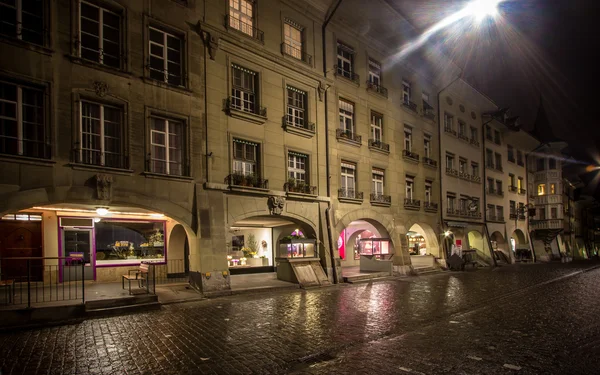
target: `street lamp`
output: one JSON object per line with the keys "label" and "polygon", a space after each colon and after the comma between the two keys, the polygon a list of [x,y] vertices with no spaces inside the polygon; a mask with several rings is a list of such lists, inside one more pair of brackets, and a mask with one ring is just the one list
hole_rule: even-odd
{"label": "street lamp", "polygon": [[467,13],[475,17],[475,19],[479,22],[483,21],[487,16],[493,18],[498,15],[498,5],[504,0],[475,0],[469,3],[465,9]]}

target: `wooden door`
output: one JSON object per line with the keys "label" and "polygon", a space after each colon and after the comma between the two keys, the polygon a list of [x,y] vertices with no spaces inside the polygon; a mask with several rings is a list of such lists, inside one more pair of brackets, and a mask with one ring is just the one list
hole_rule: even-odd
{"label": "wooden door", "polygon": [[[9,258],[22,257],[43,257],[42,244],[42,231],[41,222],[0,221],[0,257],[2,261],[1,275],[2,279],[27,280],[27,260],[12,260]],[[43,281],[43,260],[31,260],[31,281]]]}

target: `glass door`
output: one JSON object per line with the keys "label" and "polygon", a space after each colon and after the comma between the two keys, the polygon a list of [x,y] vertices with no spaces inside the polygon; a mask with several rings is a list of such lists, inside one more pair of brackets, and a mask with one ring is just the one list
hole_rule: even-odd
{"label": "glass door", "polygon": [[94,280],[95,273],[93,263],[92,234],[92,229],[63,228],[62,249],[63,256],[67,258],[63,260],[63,281],[77,280],[81,280],[81,265],[84,264],[84,280]]}

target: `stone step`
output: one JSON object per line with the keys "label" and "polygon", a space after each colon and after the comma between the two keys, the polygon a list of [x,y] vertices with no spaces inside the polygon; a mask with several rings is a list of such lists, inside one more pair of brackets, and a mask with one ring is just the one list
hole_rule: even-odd
{"label": "stone step", "polygon": [[90,311],[103,309],[107,309],[121,307],[125,307],[135,305],[139,305],[151,303],[158,302],[158,298],[157,295],[151,294],[144,294],[142,295],[137,295],[119,298],[103,299],[86,301],[85,306],[86,311]]}
{"label": "stone step", "polygon": [[154,310],[158,310],[161,308],[161,304],[158,302],[150,302],[148,303],[141,303],[129,305],[121,306],[115,306],[111,307],[94,309],[90,310],[86,310],[85,317],[100,317],[120,315],[131,313],[144,312]]}
{"label": "stone step", "polygon": [[345,283],[352,283],[363,282],[378,278],[387,277],[391,276],[386,272],[372,272],[374,273],[362,274],[348,276],[344,276],[343,278]]}
{"label": "stone step", "polygon": [[422,275],[427,274],[440,272],[442,271],[440,268],[436,267],[418,267],[420,268],[415,268],[414,270],[418,275]]}

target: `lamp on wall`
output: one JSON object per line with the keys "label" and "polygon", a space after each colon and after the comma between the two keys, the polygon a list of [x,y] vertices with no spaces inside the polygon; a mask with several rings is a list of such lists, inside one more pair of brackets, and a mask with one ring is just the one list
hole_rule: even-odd
{"label": "lamp on wall", "polygon": [[103,207],[99,207],[97,208],[96,209],[96,213],[101,216],[103,216],[107,215],[109,211],[108,208]]}

